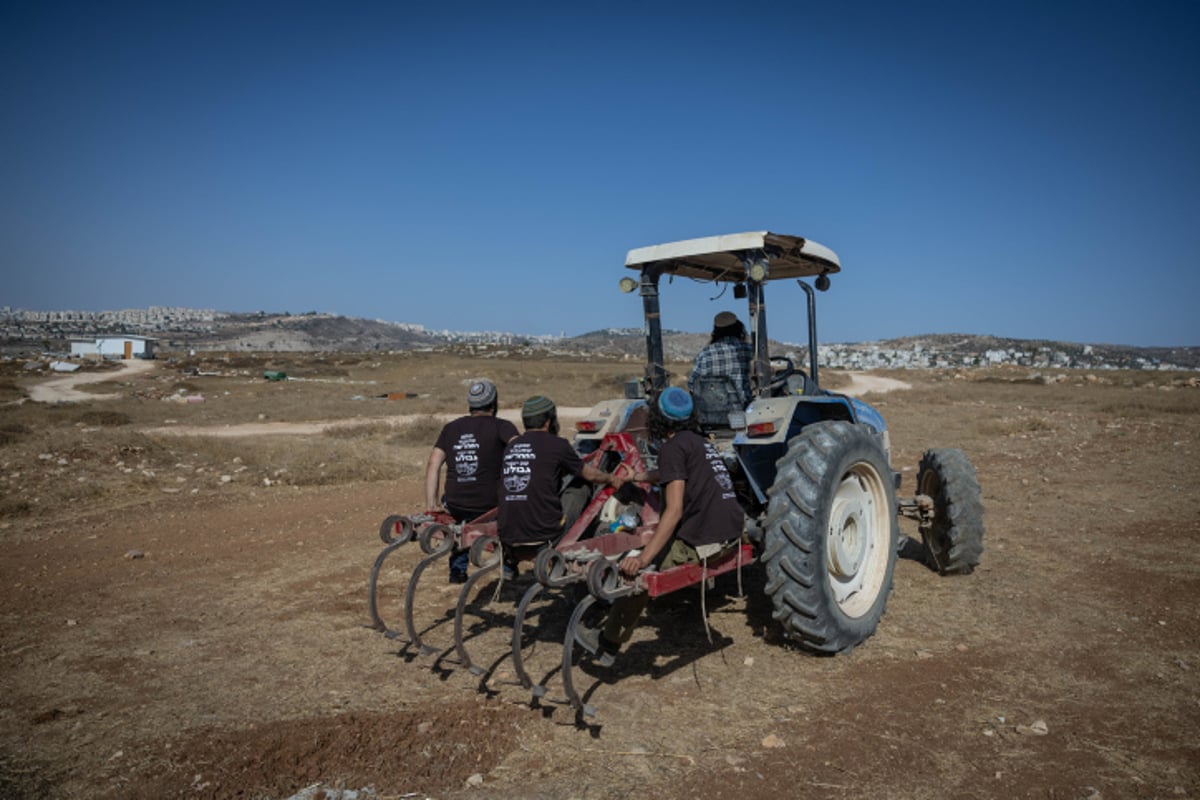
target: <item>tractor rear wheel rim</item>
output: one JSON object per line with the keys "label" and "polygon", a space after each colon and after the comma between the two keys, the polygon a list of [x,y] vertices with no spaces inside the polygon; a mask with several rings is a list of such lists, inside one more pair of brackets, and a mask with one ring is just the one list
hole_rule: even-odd
{"label": "tractor rear wheel rim", "polygon": [[862,616],[873,605],[886,578],[890,532],[890,524],[886,490],[881,477],[871,465],[864,462],[855,465],[844,475],[837,488],[830,510],[827,562],[832,592],[836,601],[843,612],[852,617]]}

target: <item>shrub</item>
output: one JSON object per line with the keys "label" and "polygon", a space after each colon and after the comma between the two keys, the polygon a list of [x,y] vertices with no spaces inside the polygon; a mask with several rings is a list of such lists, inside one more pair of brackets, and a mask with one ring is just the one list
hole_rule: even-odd
{"label": "shrub", "polygon": [[421,446],[432,447],[445,424],[439,417],[429,415],[420,417],[393,430],[392,434],[387,439],[387,443],[406,446]]}

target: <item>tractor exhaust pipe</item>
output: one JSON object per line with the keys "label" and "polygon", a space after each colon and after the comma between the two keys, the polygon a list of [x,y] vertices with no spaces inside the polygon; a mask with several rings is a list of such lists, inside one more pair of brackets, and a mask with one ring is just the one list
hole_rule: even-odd
{"label": "tractor exhaust pipe", "polygon": [[814,384],[820,387],[818,371],[816,312],[815,293],[812,287],[801,279],[796,281],[806,294],[807,298],[808,336],[809,362],[809,373]]}

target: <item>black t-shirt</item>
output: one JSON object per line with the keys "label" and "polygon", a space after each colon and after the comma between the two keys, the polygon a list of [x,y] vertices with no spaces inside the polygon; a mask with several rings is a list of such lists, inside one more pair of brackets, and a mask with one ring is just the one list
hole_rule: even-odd
{"label": "black t-shirt", "polygon": [[491,415],[483,416],[465,416],[448,423],[441,432],[435,446],[445,452],[447,464],[444,496],[447,504],[482,513],[497,506],[501,464],[504,447],[519,432],[511,422]]}
{"label": "black t-shirt", "polygon": [[580,475],[583,468],[582,460],[568,441],[547,431],[534,430],[526,432],[510,443],[504,452],[498,519],[498,529],[501,540],[511,543],[555,540],[562,532],[563,510],[559,494],[564,477]]}
{"label": "black t-shirt", "polygon": [[660,449],[658,463],[661,482],[663,486],[674,480],[686,480],[682,517],[674,534],[692,546],[728,542],[743,533],[744,513],[737,500],[730,475],[716,448],[708,441],[692,431],[681,431],[663,443]]}

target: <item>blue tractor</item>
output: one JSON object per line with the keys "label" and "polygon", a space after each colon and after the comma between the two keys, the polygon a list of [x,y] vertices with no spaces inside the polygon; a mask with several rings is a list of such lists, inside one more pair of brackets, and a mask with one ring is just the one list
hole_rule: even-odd
{"label": "blue tractor", "polygon": [[[733,297],[748,300],[751,400],[728,376],[698,378],[691,387],[701,427],[717,444],[734,478],[747,519],[746,533],[766,571],[765,589],[784,634],[803,648],[820,653],[845,653],[872,636],[885,610],[898,551],[909,538],[901,535],[898,519],[901,514],[918,522],[925,560],[942,574],[968,574],[979,564],[984,530],[981,493],[973,466],[963,451],[951,448],[926,450],[920,462],[915,496],[899,498],[900,474],[892,469],[888,428],[881,414],[866,402],[820,387],[814,289],[825,291],[841,265],[835,252],[811,240],[767,232],[749,232],[661,244],[629,251],[625,265],[639,276],[622,278],[621,289],[641,294],[647,359],[643,378],[628,382],[624,398],[600,402],[577,426],[576,448],[586,455],[609,433],[627,431],[639,408],[671,383],[665,366],[659,295],[663,277],[732,285]],[[770,353],[765,294],[766,285],[795,282],[807,297],[807,369],[784,356]],[[655,444],[642,437],[638,441],[645,461],[653,465]]]}

